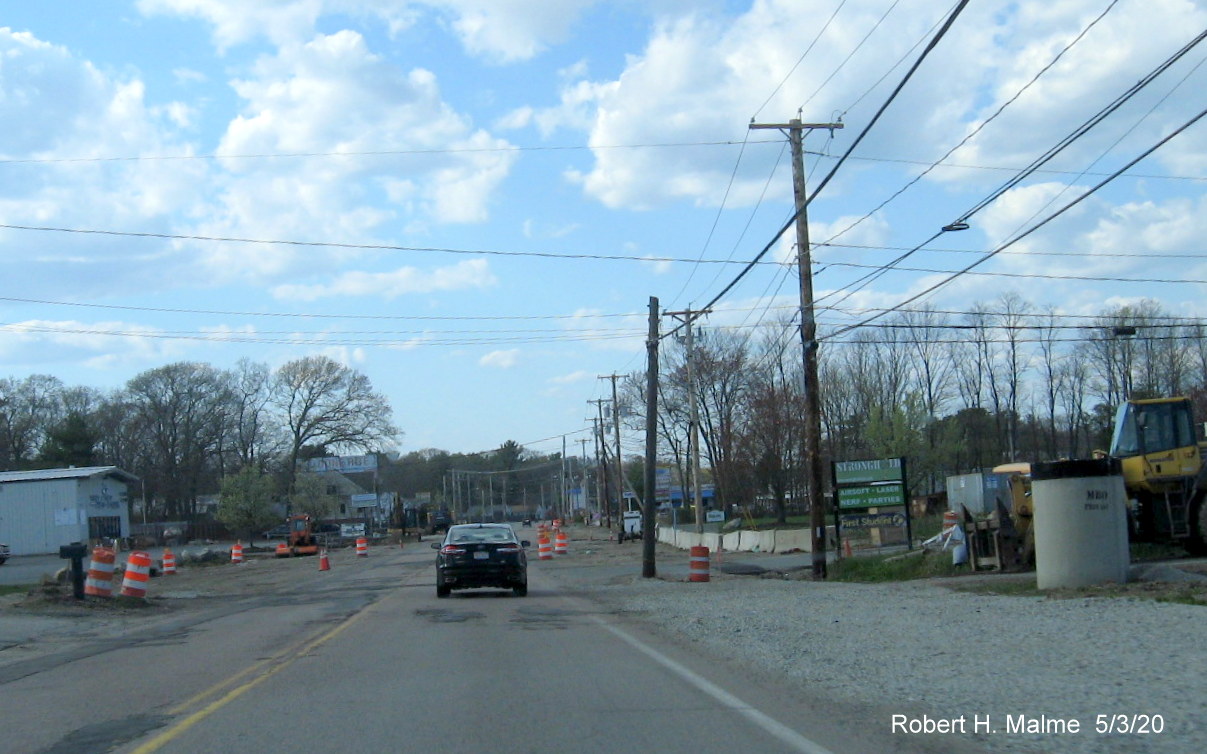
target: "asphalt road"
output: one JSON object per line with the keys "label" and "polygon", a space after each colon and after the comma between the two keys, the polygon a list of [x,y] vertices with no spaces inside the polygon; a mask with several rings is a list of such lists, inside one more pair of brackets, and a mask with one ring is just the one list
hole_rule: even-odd
{"label": "asphalt road", "polygon": [[576,595],[574,584],[592,568],[566,559],[555,569],[533,560],[528,598],[482,589],[437,599],[428,544],[407,543],[406,548],[374,548],[366,560],[345,551],[332,554],[332,571],[318,571],[316,558],[256,561],[243,566],[220,566],[153,580],[156,608],[123,614],[74,612],[70,606],[40,616],[55,628],[0,649],[0,751],[61,753],[69,752],[360,751],[525,751],[804,752],[907,751],[901,738],[887,740],[865,729],[866,712],[807,697],[713,657],[701,656],[644,626]]}

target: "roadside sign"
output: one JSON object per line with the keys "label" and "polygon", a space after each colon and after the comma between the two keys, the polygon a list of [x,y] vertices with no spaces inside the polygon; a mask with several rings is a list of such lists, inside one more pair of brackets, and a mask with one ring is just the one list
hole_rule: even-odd
{"label": "roadside sign", "polygon": [[890,458],[877,460],[836,462],[834,466],[834,480],[836,485],[864,484],[878,482],[896,481],[905,482],[903,458]]}
{"label": "roadside sign", "polygon": [[[906,485],[907,478],[905,457],[854,461],[836,461],[831,465],[835,497],[834,520],[837,541],[842,542],[842,530],[870,529],[874,543],[880,543],[880,529],[904,527],[907,546],[912,549],[912,532]],[[893,508],[901,510],[886,511],[875,509]],[[840,513],[840,511],[855,511],[855,513]]]}
{"label": "roadside sign", "polygon": [[723,511],[717,510],[710,510],[705,513],[707,523],[720,523],[725,521],[725,516]]}
{"label": "roadside sign", "polygon": [[890,526],[899,527],[905,526],[905,514],[901,512],[885,512],[878,513],[844,514],[840,516],[841,526],[848,529],[864,529],[876,527],[886,527]]}
{"label": "roadside sign", "polygon": [[837,488],[838,500],[838,508],[843,509],[858,509],[876,507],[892,507],[905,505],[905,492],[903,483],[894,483]]}

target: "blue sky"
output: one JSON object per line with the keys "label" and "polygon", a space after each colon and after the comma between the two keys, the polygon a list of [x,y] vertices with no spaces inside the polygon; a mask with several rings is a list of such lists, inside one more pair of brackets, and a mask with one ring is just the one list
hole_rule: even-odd
{"label": "blue sky", "polygon": [[[872,117],[949,9],[925,0],[619,0],[421,0],[142,0],[97,4],[0,2],[0,251],[0,375],[54,374],[68,384],[114,389],[141,371],[184,359],[228,367],[245,357],[275,365],[312,353],[328,354],[367,374],[394,406],[403,449],[484,450],[513,439],[541,452],[559,451],[564,434],[576,449],[610,374],[642,370],[648,298],[673,311],[711,300],[772,237],[791,212],[791,182],[782,135],[747,131],[748,122],[844,120],[845,130],[806,139],[812,183],[819,181]],[[927,239],[1207,27],[1207,5],[1189,0],[973,2],[810,208],[812,240],[838,243],[815,250],[818,298],[846,290],[868,269]],[[935,308],[962,311],[1011,291],[1066,314],[1096,314],[1106,307],[1151,297],[1175,314],[1204,317],[1203,284],[1135,282],[1140,278],[1207,280],[1202,239],[1207,235],[1207,125],[1200,122],[1064,216],[977,270],[1006,276],[965,275],[923,300]],[[1005,194],[938,247],[985,252],[1025,226],[1049,201],[1066,202],[1196,115],[1205,105],[1204,49],[1196,49],[1039,173]],[[977,257],[967,252],[925,251],[820,317],[835,324],[902,302]],[[790,268],[763,264],[718,304],[707,326],[747,325],[780,317],[796,300]],[[981,126],[981,130],[899,197],[835,238]],[[1033,85],[1027,83],[1109,6],[1109,11]],[[791,237],[776,242],[768,261],[791,259]]]}

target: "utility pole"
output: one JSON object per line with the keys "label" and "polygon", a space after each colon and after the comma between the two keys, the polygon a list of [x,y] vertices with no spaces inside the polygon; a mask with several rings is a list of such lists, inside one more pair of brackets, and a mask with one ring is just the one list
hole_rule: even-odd
{"label": "utility pole", "polygon": [[700,475],[699,430],[699,415],[694,363],[695,359],[693,332],[693,319],[711,312],[711,310],[693,310],[689,307],[686,311],[678,312],[666,312],[666,314],[684,322],[686,330],[685,339],[690,415],[689,440],[691,455],[691,485],[693,492],[693,506],[695,521],[695,532],[702,535],[704,519]]}
{"label": "utility pole", "polygon": [[615,459],[617,484],[616,489],[618,508],[618,515],[623,525],[624,501],[624,478],[620,432],[619,407],[617,392],[617,381],[621,375],[615,374],[601,376],[600,379],[610,379],[612,387],[612,408],[615,445]]}
{"label": "utility pole", "polygon": [[790,141],[793,161],[793,183],[796,212],[796,226],[801,319],[801,334],[804,373],[806,490],[810,505],[812,536],[812,575],[816,581],[827,577],[825,529],[826,525],[821,452],[820,407],[816,329],[811,268],[811,254],[808,230],[806,182],[803,161],[803,134],[805,130],[821,129],[832,130],[844,128],[842,123],[803,123],[797,117],[786,124],[751,124],[749,129],[774,129],[786,131]]}
{"label": "utility pole", "polygon": [[647,341],[646,434],[643,513],[642,524],[643,553],[642,560],[642,576],[647,579],[656,577],[655,551],[656,471],[657,449],[657,405],[659,318],[659,300],[655,297],[649,297],[649,331]]}
{"label": "utility pole", "polygon": [[589,515],[591,508],[589,504],[588,483],[588,479],[586,445],[588,441],[585,437],[577,440],[581,445],[581,483],[580,488],[582,497],[581,499],[585,517]]}
{"label": "utility pole", "polygon": [[599,417],[595,421],[595,430],[597,457],[599,465],[598,480],[601,492],[599,497],[603,507],[606,527],[610,530],[611,526],[611,506],[607,494],[608,482],[607,484],[604,436],[604,428],[602,406],[607,401],[602,399],[587,401],[596,405]]}

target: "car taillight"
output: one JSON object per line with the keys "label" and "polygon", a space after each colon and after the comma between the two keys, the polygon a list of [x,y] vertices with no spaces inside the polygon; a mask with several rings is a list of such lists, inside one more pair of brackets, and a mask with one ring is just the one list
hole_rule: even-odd
{"label": "car taillight", "polygon": [[440,553],[445,555],[462,554],[466,552],[464,548],[462,548],[452,545],[445,545],[440,551]]}

